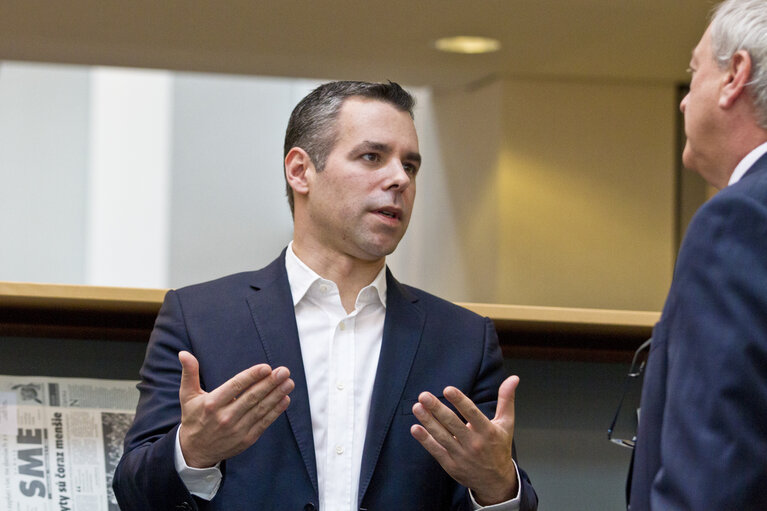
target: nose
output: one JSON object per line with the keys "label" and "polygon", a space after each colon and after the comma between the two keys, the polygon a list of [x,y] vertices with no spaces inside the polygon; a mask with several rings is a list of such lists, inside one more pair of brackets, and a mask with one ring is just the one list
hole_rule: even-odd
{"label": "nose", "polygon": [[395,189],[399,191],[404,191],[411,183],[412,177],[405,169],[402,161],[395,158],[393,158],[390,167],[391,168],[390,172],[391,174],[387,181],[386,189]]}

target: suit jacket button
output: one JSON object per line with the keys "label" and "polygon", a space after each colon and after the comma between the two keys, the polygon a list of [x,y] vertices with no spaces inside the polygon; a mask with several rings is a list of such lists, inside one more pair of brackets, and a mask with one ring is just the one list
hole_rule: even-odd
{"label": "suit jacket button", "polygon": [[312,502],[308,503],[304,506],[304,511],[315,511],[316,509],[316,507]]}

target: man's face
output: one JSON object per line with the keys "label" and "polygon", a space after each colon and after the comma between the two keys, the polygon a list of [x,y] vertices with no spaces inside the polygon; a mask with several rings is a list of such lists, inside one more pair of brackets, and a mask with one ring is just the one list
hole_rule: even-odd
{"label": "man's face", "polygon": [[721,151],[717,135],[720,110],[718,106],[719,96],[726,70],[720,69],[714,60],[709,27],[694,50],[690,64],[692,76],[689,91],[680,104],[680,108],[684,116],[685,131],[687,139],[683,154],[683,162],[686,167],[697,172],[710,183],[716,185],[723,169],[717,168],[716,157]]}
{"label": "man's face", "polygon": [[337,120],[337,137],[322,172],[316,172],[313,168],[308,172],[309,188],[307,206],[311,235],[319,245],[355,258],[370,261],[377,260],[393,252],[407,229],[415,196],[415,178],[421,162],[414,123],[407,112],[402,112],[387,102],[357,97],[352,97],[344,101]]}

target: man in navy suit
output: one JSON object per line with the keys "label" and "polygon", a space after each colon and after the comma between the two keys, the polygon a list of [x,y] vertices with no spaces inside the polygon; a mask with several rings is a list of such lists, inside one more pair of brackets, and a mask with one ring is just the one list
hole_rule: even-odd
{"label": "man in navy suit", "polygon": [[686,144],[682,161],[719,190],[694,216],[679,253],[671,288],[659,323],[655,327],[645,376],[630,495],[630,511],[661,510],[767,510],[767,154],[767,2],[763,0],[726,0],[715,9],[710,25],[692,54],[690,91],[680,104],[685,120]]}
{"label": "man in navy suit", "polygon": [[332,82],[318,87],[296,106],[289,122],[285,143],[285,175],[294,224],[294,240],[267,268],[169,292],[155,324],[141,372],[140,397],[135,421],[126,438],[124,455],[114,477],[114,490],[123,511],[189,509],[242,510],[404,510],[537,509],[537,496],[513,457],[515,376],[504,379],[501,353],[491,321],[396,280],[386,268],[385,257],[395,249],[409,223],[421,159],[412,114],[413,98],[395,83]]}

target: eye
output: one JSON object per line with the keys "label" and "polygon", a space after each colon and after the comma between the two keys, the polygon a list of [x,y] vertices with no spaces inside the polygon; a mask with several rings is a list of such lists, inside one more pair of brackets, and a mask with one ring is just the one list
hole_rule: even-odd
{"label": "eye", "polygon": [[362,155],[361,154],[361,158],[367,161],[376,163],[380,162],[381,158],[379,154],[377,153],[366,153]]}
{"label": "eye", "polygon": [[404,163],[403,165],[404,171],[413,176],[417,174],[419,169],[416,165],[409,163]]}

